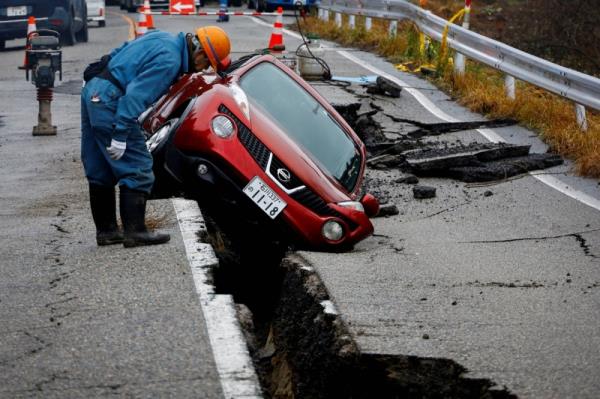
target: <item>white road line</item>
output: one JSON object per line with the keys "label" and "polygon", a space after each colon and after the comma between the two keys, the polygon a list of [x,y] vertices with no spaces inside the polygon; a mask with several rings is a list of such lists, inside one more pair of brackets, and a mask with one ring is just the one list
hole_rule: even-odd
{"label": "white road line", "polygon": [[600,200],[578,190],[572,188],[566,183],[562,181],[554,176],[542,174],[544,173],[540,171],[540,174],[536,174],[536,172],[530,172],[531,175],[538,180],[560,192],[580,202],[598,210],[600,210]]}
{"label": "white road line", "polygon": [[183,199],[173,199],[172,201],[178,220],[197,293],[206,323],[208,334],[225,399],[242,398],[246,399],[255,398],[262,398],[261,391],[256,373],[249,355],[236,315],[232,295],[215,294],[215,289],[211,277],[212,270],[218,265],[218,260],[210,244],[201,243],[197,234],[201,231],[206,231],[206,226],[201,213],[196,202]]}
{"label": "white road line", "polygon": [[[442,110],[421,92],[417,89],[411,88],[411,86],[397,77],[387,73],[370,64],[363,60],[361,60],[344,50],[338,50],[337,53],[362,67],[395,83],[403,87],[403,90],[411,95],[426,109],[432,114],[443,121],[450,122],[462,122],[451,116]],[[600,211],[600,200],[571,187],[557,178],[546,175],[537,175],[534,173],[528,173],[533,177],[552,188],[582,203]],[[507,142],[498,134],[490,129],[478,129],[476,130],[489,141],[494,142]],[[298,39],[302,39],[298,33],[283,28],[283,33]],[[266,26],[271,25],[256,18],[252,18],[256,23]]]}

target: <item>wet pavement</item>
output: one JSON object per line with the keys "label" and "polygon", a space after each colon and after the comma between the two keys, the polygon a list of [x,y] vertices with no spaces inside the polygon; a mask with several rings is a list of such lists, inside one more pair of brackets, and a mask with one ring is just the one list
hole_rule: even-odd
{"label": "wet pavement", "polygon": [[[410,182],[435,188],[436,197],[417,200],[403,168],[405,158],[366,171],[365,189],[379,197],[387,209],[398,209],[374,220],[375,234],[355,247],[352,252],[341,254],[301,252],[306,264],[315,268],[328,290],[336,307],[363,354],[392,355],[417,359],[448,360],[467,369],[464,378],[489,380],[519,397],[595,397],[599,389],[600,337],[598,333],[600,310],[600,210],[583,204],[557,191],[526,173],[508,174],[486,183],[460,182],[460,176],[438,177],[451,175],[449,165],[442,165]],[[399,99],[380,96],[364,99],[364,88],[354,86],[350,90],[337,87],[317,86],[318,90],[344,104],[359,102],[379,111],[371,116],[383,129],[384,137],[391,142],[420,127],[406,122],[414,120],[431,124],[443,122],[431,115],[404,91]],[[417,147],[423,157],[424,148],[482,145],[488,141],[473,129],[424,138]],[[545,166],[561,165],[563,160],[546,153],[546,148],[522,128],[509,126],[496,130],[511,143],[524,146],[550,162]],[[485,120],[450,104],[442,93],[426,90],[426,95],[459,120]],[[373,74],[357,65],[352,65],[334,51],[328,51],[325,59],[343,74]],[[394,71],[377,57],[352,54],[414,84],[431,90],[427,83]],[[565,173],[569,163],[542,171],[565,179],[564,187],[575,181]],[[583,191],[598,195],[597,182],[579,179]]]}
{"label": "wet pavement", "polygon": [[96,247],[95,231],[88,206],[87,182],[84,177],[79,154],[79,92],[82,67],[127,38],[128,27],[120,17],[112,17],[104,29],[90,28],[90,44],[64,48],[64,83],[56,90],[52,104],[54,124],[58,126],[58,135],[53,137],[32,137],[31,129],[37,120],[35,88],[16,67],[22,62],[24,52],[9,50],[0,53],[0,94],[3,98],[0,110],[0,253],[0,398],[39,397],[88,397],[111,396],[136,397],[224,397],[206,330],[206,325],[194,286],[186,253],[171,201],[150,202],[148,216],[173,237],[169,244],[147,248],[124,249],[120,246]]}
{"label": "wet pavement", "polygon": [[[470,114],[426,82],[394,70],[393,66],[368,53],[350,52],[364,62],[359,66],[337,51],[326,51],[325,58],[338,75],[374,74],[371,65],[406,82],[399,98],[369,93],[362,87],[314,84],[334,105],[358,104],[366,122],[356,128],[366,141],[373,140],[371,156],[383,150],[396,157],[367,170],[364,188],[379,197],[386,214],[374,219],[375,234],[345,254],[301,252],[290,255],[296,267],[284,284],[290,291],[278,322],[302,343],[304,329],[316,324],[319,332],[293,356],[305,357],[313,373],[328,366],[310,364],[323,353],[302,354],[304,348],[327,352],[330,339],[337,355],[363,357],[368,368],[388,371],[404,384],[420,384],[419,397],[474,391],[496,383],[497,392],[525,397],[596,397],[600,387],[600,334],[600,211],[543,184],[551,180],[558,188],[573,187],[596,201],[600,194],[598,183],[569,175],[570,162],[553,166],[534,176],[520,172],[499,180],[466,182],[434,168],[436,173],[421,173],[411,166],[406,151],[423,151],[428,148],[466,148],[472,153],[487,144],[481,133],[500,138],[529,152],[546,155],[547,147],[530,132],[505,120],[491,134],[483,116]],[[0,274],[0,397],[176,396],[177,397],[223,397],[201,310],[171,202],[153,202],[152,214],[173,237],[169,245],[142,249],[96,248],[87,203],[87,190],[79,158],[79,80],[84,66],[126,39],[128,26],[113,13],[105,29],[90,29],[90,44],[64,48],[64,81],[56,90],[52,106],[58,137],[31,137],[36,112],[35,89],[14,66],[22,63],[22,50],[4,50],[0,59],[0,90],[6,100],[0,108],[0,203],[2,263]],[[266,45],[271,29],[246,18],[222,25],[234,38],[233,58]],[[163,18],[158,26],[169,31],[192,30],[196,22],[185,17]],[[432,114],[409,93],[417,87],[439,110]],[[285,35],[287,48],[294,50],[301,41]],[[289,376],[277,380],[285,386],[291,373],[285,360],[278,359]],[[344,375],[333,369],[323,373],[344,382]],[[317,396],[318,385],[301,387]],[[473,122],[457,129],[456,121]]]}

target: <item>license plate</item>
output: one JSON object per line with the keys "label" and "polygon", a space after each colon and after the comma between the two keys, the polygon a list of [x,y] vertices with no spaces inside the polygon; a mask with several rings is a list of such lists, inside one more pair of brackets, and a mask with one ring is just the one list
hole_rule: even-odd
{"label": "license plate", "polygon": [[287,205],[260,177],[256,176],[249,182],[243,190],[244,193],[256,204],[272,219],[276,218],[277,216]]}
{"label": "license plate", "polygon": [[7,15],[8,17],[17,16],[26,16],[27,14],[27,6],[19,6],[17,7],[8,7],[7,10]]}

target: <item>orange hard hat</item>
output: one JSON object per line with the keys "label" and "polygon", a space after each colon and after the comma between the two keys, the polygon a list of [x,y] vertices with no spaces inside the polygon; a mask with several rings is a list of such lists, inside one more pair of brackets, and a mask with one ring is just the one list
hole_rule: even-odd
{"label": "orange hard hat", "polygon": [[218,26],[207,26],[196,29],[196,35],[204,51],[208,58],[211,65],[215,71],[222,70],[230,61],[229,57],[230,51],[230,40],[226,32]]}

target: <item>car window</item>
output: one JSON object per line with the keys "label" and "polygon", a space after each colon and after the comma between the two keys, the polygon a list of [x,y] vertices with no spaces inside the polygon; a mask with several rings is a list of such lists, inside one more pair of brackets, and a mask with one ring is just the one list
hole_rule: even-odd
{"label": "car window", "polygon": [[254,107],[259,107],[261,111],[266,114],[318,163],[333,176],[349,191],[353,191],[360,173],[361,155],[353,141],[324,107],[300,85],[279,68],[268,62],[263,62],[252,68],[241,77],[239,84],[248,96],[250,104]]}

